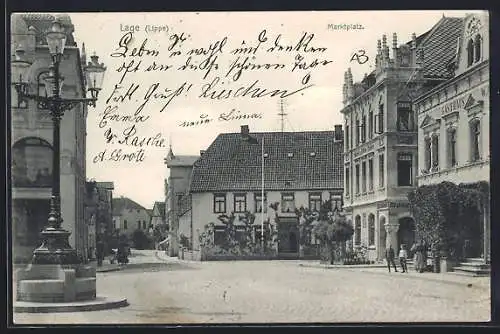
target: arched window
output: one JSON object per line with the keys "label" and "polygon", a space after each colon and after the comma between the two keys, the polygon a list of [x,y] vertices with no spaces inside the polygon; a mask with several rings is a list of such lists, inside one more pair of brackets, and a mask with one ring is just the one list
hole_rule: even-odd
{"label": "arched window", "polygon": [[52,170],[53,150],[51,145],[46,141],[42,139],[34,137],[22,139],[14,144],[12,152],[12,181],[14,187],[52,187]]}
{"label": "arched window", "polygon": [[475,57],[474,61],[477,62],[479,62],[481,58],[481,37],[478,33],[478,35],[476,35],[474,43],[474,51]]}
{"label": "arched window", "polygon": [[369,245],[371,246],[375,244],[375,218],[373,214],[370,214],[368,217],[368,237]]}
{"label": "arched window", "polygon": [[354,240],[355,238],[354,243],[356,245],[360,245],[361,243],[361,218],[358,214],[355,219]]}
{"label": "arched window", "polygon": [[468,42],[467,47],[467,66],[471,66],[473,62],[474,58],[474,42],[471,38]]}
{"label": "arched window", "polygon": [[470,123],[471,135],[471,140],[470,138],[471,146],[471,161],[478,161],[480,158],[480,151],[481,133],[480,122],[477,118]]}

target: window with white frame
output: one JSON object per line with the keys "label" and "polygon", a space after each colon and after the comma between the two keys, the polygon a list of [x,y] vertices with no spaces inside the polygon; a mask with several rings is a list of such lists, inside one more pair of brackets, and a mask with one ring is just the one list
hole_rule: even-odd
{"label": "window with white frame", "polygon": [[318,192],[313,192],[315,193],[309,193],[309,208],[310,210],[319,212],[321,208],[322,200],[322,194]]}
{"label": "window with white frame", "polygon": [[411,109],[411,107],[409,103],[398,103],[397,112],[397,130],[403,132],[414,131],[413,113]]}
{"label": "window with white frame", "polygon": [[238,194],[234,194],[234,212],[237,213],[243,213],[247,211],[246,206],[246,194],[244,193],[240,193]]}
{"label": "window with white frame", "polygon": [[287,213],[296,211],[295,210],[295,202],[294,193],[282,193],[282,212]]}
{"label": "window with white frame", "polygon": [[331,192],[330,196],[332,211],[341,211],[342,209],[342,197],[340,194],[332,193]]}
{"label": "window with white frame", "polygon": [[260,193],[256,193],[254,199],[255,197],[255,212],[260,213],[262,212],[262,208],[264,208],[263,211],[266,212],[267,212],[267,195],[268,194],[264,193],[264,206],[262,206],[262,194]]}
{"label": "window with white frame", "polygon": [[213,209],[214,213],[226,213],[226,195],[224,194],[214,194],[214,207]]}

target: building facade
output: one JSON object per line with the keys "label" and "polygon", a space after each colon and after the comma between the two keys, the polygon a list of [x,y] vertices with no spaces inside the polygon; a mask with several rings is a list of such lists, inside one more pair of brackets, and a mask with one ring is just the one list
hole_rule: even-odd
{"label": "building facade", "polygon": [[[330,199],[335,207],[342,209],[343,176],[342,162],[343,142],[342,125],[337,125],[335,131],[301,132],[282,132],[250,133],[248,126],[241,126],[241,133],[232,133],[220,134],[194,165],[188,203],[183,206],[179,229],[191,242],[191,248],[195,251],[201,250],[199,237],[208,223],[214,223],[216,240],[218,230],[222,232],[224,224],[217,218],[222,215],[235,214],[235,225],[239,224],[239,217],[248,212],[255,215],[254,232],[256,236],[260,236],[262,222],[275,220],[275,213],[278,217],[278,256],[299,257],[299,218],[294,210],[302,207],[319,211],[321,204]],[[279,203],[278,210],[270,209],[270,204]]]}
{"label": "building facade", "polygon": [[144,233],[149,234],[151,217],[150,216],[147,209],[129,198],[121,196],[112,200],[113,212],[113,223],[115,228],[115,232],[119,235],[125,235],[130,239],[136,230],[142,230]]}
{"label": "building facade", "polygon": [[[418,184],[423,185],[435,184],[445,181],[456,183],[471,183],[490,180],[490,165],[489,134],[490,118],[489,89],[489,27],[487,15],[467,15],[461,26],[459,38],[455,39],[456,51],[448,66],[454,74],[452,78],[419,97],[414,102],[415,110],[418,114],[419,159]],[[481,220],[477,222],[476,236],[471,239],[471,252],[467,257],[481,257],[488,261],[490,252],[490,214],[489,203],[484,203],[485,206]]]}
{"label": "building facade", "polygon": [[165,212],[165,202],[156,201],[153,206],[153,208],[151,214],[151,224],[153,229],[157,226],[162,225],[166,223]]}
{"label": "building facade", "polygon": [[168,250],[169,256],[177,256],[179,249],[179,242],[181,236],[179,232],[179,215],[186,209],[181,209],[181,206],[186,207],[186,201],[189,197],[189,189],[194,163],[200,156],[182,155],[174,155],[171,146],[169,152],[165,160],[166,165],[169,170],[169,176],[166,182],[165,216],[169,229],[169,245]]}
{"label": "building facade", "polygon": [[[30,260],[33,250],[40,245],[40,233],[47,223],[52,183],[53,129],[50,112],[39,107],[35,101],[18,101],[14,87],[12,87],[11,101],[12,129],[11,137],[12,159],[11,171],[12,183],[12,223],[13,259],[17,262],[24,262]],[[66,112],[61,121],[61,188],[61,196],[62,228],[71,232],[69,239],[70,245],[85,259],[87,254],[87,227],[84,210],[86,173],[86,128],[87,106],[79,103],[73,109]],[[32,94],[44,94],[43,76],[47,75],[51,62],[51,58],[45,38],[45,33],[56,16],[49,14],[13,14],[11,24],[11,54],[20,49],[24,50],[26,58],[32,63],[28,76],[24,80],[31,83],[29,89]],[[86,61],[84,48],[81,53],[73,37],[74,27],[68,15],[60,15],[59,18],[67,33],[65,56],[60,68],[61,74],[65,79],[61,93],[63,97],[83,98],[85,90],[83,67]]]}
{"label": "building facade", "polygon": [[393,33],[391,52],[385,34],[377,43],[377,54],[375,58],[375,70],[364,77],[361,82],[354,82],[350,69],[345,73],[343,91],[343,112],[345,124],[344,166],[345,170],[344,191],[345,209],[354,226],[353,244],[355,248],[365,246],[370,260],[380,260],[384,258],[385,249],[391,244],[396,250],[402,244],[412,245],[415,238],[415,222],[409,210],[407,194],[417,186],[418,163],[417,132],[417,116],[412,106],[413,99],[452,77],[447,65],[456,52],[456,43],[463,22],[462,18],[451,18],[443,17],[431,30],[419,36],[413,35],[408,43],[398,45],[397,35]]}

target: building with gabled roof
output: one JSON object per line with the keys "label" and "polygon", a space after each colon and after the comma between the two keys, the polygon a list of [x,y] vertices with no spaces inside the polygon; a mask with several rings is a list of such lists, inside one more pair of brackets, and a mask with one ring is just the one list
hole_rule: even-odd
{"label": "building with gabled roof", "polygon": [[345,207],[348,218],[353,221],[355,233],[352,241],[354,248],[367,247],[369,260],[383,260],[386,247],[390,245],[397,250],[403,243],[411,247],[415,240],[415,222],[409,210],[407,194],[417,186],[418,155],[417,126],[417,116],[412,105],[414,99],[454,76],[449,67],[455,56],[457,48],[457,41],[461,35],[463,18],[443,17],[430,30],[419,36],[413,34],[408,42],[398,45],[398,37],[395,32],[392,37],[392,44],[388,45],[387,36],[383,35],[377,42],[377,53],[375,59],[375,70],[360,81],[355,84],[350,69],[345,72],[343,91],[343,107],[341,111],[344,116],[345,141],[344,150],[344,189]]}
{"label": "building with gabled roof", "polygon": [[[454,183],[471,185],[480,181],[490,183],[490,151],[489,147],[490,105],[489,21],[488,14],[470,14],[459,20],[458,36],[449,39],[450,49],[447,54],[449,79],[413,100],[414,109],[418,116],[419,165],[417,177],[418,186],[438,184],[444,181]],[[482,265],[490,262],[490,205],[488,199],[482,205],[481,216],[474,222],[471,218],[469,229],[463,232],[464,240],[460,240],[464,246],[456,252],[463,259],[474,259]],[[459,270],[476,274],[485,268],[480,267],[475,272],[470,263]],[[482,274],[489,275],[489,271]]]}
{"label": "building with gabled roof", "polygon": [[146,208],[129,198],[121,196],[122,197],[113,198],[112,206],[113,210],[113,221],[116,231],[120,234],[125,234],[130,238],[135,230],[141,230],[149,234],[151,217]]}
{"label": "building with gabled roof", "polygon": [[[189,197],[183,208],[179,224],[179,232],[192,241],[190,247],[195,251],[199,250],[199,235],[207,224],[215,223],[216,240],[218,231],[223,225],[218,219],[219,215],[242,214],[248,211],[256,216],[254,225],[255,235],[260,235],[261,221],[274,219],[274,211],[269,209],[269,204],[279,202],[277,213],[279,222],[277,227],[279,243],[278,255],[299,256],[299,242],[298,219],[295,210],[301,207],[319,210],[320,205],[331,198],[339,210],[342,206],[343,176],[342,162],[343,138],[341,125],[335,126],[335,131],[275,132],[260,132],[252,133],[247,125],[242,125],[240,133],[221,133],[194,164],[189,191]],[[235,224],[240,222],[236,217]]]}

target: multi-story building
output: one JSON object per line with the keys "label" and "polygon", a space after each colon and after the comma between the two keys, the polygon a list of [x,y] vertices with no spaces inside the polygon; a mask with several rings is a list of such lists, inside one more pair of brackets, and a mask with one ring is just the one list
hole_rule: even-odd
{"label": "multi-story building", "polygon": [[[452,39],[454,51],[448,67],[453,75],[450,79],[426,93],[416,98],[414,102],[415,110],[418,114],[419,168],[417,180],[419,185],[435,184],[444,181],[456,183],[472,183],[480,181],[489,181],[490,171],[489,128],[490,124],[489,85],[489,29],[487,14],[483,15],[468,15],[461,24],[458,37]],[[482,257],[488,262],[490,251],[490,211],[489,204],[486,200],[482,217],[477,223],[475,233],[471,240],[469,257]]]}
{"label": "multi-story building", "polygon": [[130,239],[135,230],[141,230],[148,235],[149,231],[149,226],[151,218],[147,209],[129,198],[121,196],[117,198],[112,199],[113,218],[113,222],[116,232],[120,235],[124,234]]}
{"label": "multi-story building", "polygon": [[[239,224],[239,215],[249,212],[255,215],[254,227],[255,235],[260,235],[262,222],[274,219],[274,214],[278,214],[278,256],[299,257],[299,237],[298,218],[295,209],[302,207],[318,211],[323,202],[331,199],[333,204],[338,209],[342,208],[343,176],[342,156],[343,148],[342,125],[335,126],[335,131],[285,132],[266,132],[250,133],[248,126],[243,125],[240,133],[228,133],[220,134],[194,165],[188,203],[182,206],[181,219],[179,229],[191,242],[191,248],[195,251],[200,249],[199,235],[203,232],[207,224],[214,222],[216,237],[218,232],[223,233],[224,224],[218,220],[219,215],[235,213],[236,217],[235,224]],[[277,213],[269,208],[269,204],[279,202]]]}
{"label": "multi-story building", "polygon": [[[15,90],[12,86],[11,102],[12,128],[11,140],[12,154],[11,174],[12,178],[12,222],[13,260],[23,262],[29,260],[33,251],[40,243],[40,232],[47,223],[52,184],[53,128],[50,112],[41,108],[34,100],[18,101]],[[60,176],[62,227],[71,232],[69,239],[70,245],[77,250],[78,254],[85,258],[87,253],[87,233],[84,218],[84,205],[86,174],[86,128],[87,106],[79,103],[73,109],[66,112],[61,121],[61,165]],[[51,58],[45,35],[56,16],[49,14],[13,14],[11,24],[11,55],[17,50],[25,52],[25,58],[32,63],[27,78],[23,78],[25,82],[30,82],[29,90],[31,94],[44,94],[43,78],[48,74]],[[67,36],[64,57],[60,70],[65,80],[61,93],[63,97],[84,98],[85,86],[83,69],[86,59],[84,50],[80,51],[73,37],[74,27],[69,16],[60,14],[59,19],[66,30]]]}
{"label": "multi-story building", "polygon": [[179,222],[180,208],[182,201],[189,197],[189,187],[194,163],[198,160],[199,156],[189,155],[174,155],[171,146],[169,152],[165,160],[166,165],[169,170],[169,176],[166,182],[166,189],[165,212],[166,221],[169,227],[169,245],[168,252],[169,256],[177,256],[179,248],[178,242],[180,237],[179,232]]}
{"label": "multi-story building", "polygon": [[103,242],[104,246],[104,251],[107,255],[111,249],[111,240],[114,234],[112,203],[112,194],[114,187],[114,182],[105,182],[87,181],[86,220],[88,229],[88,250],[92,257],[95,257],[96,245],[99,240]]}
{"label": "multi-story building", "polygon": [[417,138],[417,117],[412,107],[413,99],[453,76],[448,66],[456,51],[456,41],[461,36],[462,18],[450,18],[444,17],[429,31],[419,36],[412,35],[411,41],[398,46],[397,34],[393,33],[392,44],[392,55],[385,35],[378,41],[375,62],[375,70],[364,77],[361,82],[354,83],[350,69],[345,73],[343,95],[343,109],[345,133],[344,158],[345,178],[344,195],[347,214],[353,223],[355,232],[353,238],[354,247],[367,246],[370,260],[383,259],[385,248],[391,245],[396,249],[403,243],[409,245],[413,244],[415,236],[415,223],[408,206],[407,194],[416,187],[418,159]]}

